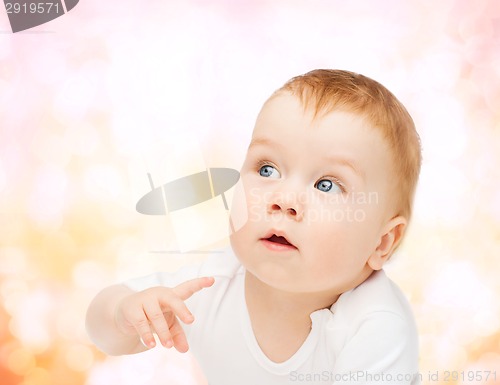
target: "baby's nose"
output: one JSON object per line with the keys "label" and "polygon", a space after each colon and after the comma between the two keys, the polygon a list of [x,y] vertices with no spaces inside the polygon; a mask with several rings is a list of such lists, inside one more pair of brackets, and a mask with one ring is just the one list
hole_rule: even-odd
{"label": "baby's nose", "polygon": [[282,193],[278,193],[273,196],[272,202],[269,202],[268,209],[269,214],[280,212],[288,216],[297,220],[301,220],[303,216],[303,209],[302,204],[299,199],[291,194],[283,195]]}

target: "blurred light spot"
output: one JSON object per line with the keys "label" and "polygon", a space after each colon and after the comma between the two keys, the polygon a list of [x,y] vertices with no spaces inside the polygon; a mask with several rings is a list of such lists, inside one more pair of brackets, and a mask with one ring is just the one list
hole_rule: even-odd
{"label": "blurred light spot", "polygon": [[80,262],[74,267],[72,275],[73,275],[73,280],[78,287],[86,289],[92,289],[97,287],[101,285],[105,280],[105,275],[101,266],[97,262],[89,260],[85,260]]}
{"label": "blurred light spot", "polygon": [[87,346],[81,345],[74,345],[66,349],[65,360],[69,368],[76,371],[85,371],[89,369],[93,362],[93,354],[91,350]]}
{"label": "blurred light spot", "polygon": [[477,336],[485,337],[493,334],[500,331],[500,321],[496,315],[490,310],[484,310],[474,315],[473,319],[474,327],[474,331]]}
{"label": "blurred light spot", "polygon": [[488,370],[500,370],[500,353],[496,352],[487,352],[483,354],[482,354],[479,360],[479,362],[483,364],[483,369]]}
{"label": "blurred light spot", "polygon": [[66,82],[57,96],[53,105],[54,111],[54,115],[59,121],[64,122],[68,121],[72,123],[76,121],[82,120],[87,112],[90,103],[95,93],[94,87],[88,78],[82,75],[75,75],[66,81]]}
{"label": "blurred light spot", "polygon": [[19,297],[9,324],[9,329],[14,336],[33,351],[42,352],[49,347],[51,340],[50,330],[53,324],[52,317],[54,309],[54,301],[51,295],[42,289],[38,289]]}
{"label": "blurred light spot", "polygon": [[67,177],[64,171],[58,167],[49,165],[40,169],[36,174],[28,205],[28,214],[31,218],[36,223],[42,226],[53,227],[58,227],[62,224],[63,212],[66,201]]}
{"label": "blurred light spot", "polygon": [[78,332],[77,328],[79,324],[82,320],[78,314],[71,310],[69,311],[65,310],[65,311],[58,315],[56,322],[56,329],[59,336],[69,340],[76,340],[78,336]]}
{"label": "blurred light spot", "polygon": [[[92,81],[94,85],[103,86],[109,75],[108,70],[109,62],[101,59],[94,56],[83,62],[80,71],[80,75],[84,76]],[[98,100],[101,105],[103,101],[99,97],[97,94],[93,101]],[[106,92],[102,93],[107,96]]]}
{"label": "blurred light spot", "polygon": [[431,168],[429,164],[424,164],[422,167],[417,193],[415,199],[414,215],[424,222],[433,222],[440,221],[445,224],[456,226],[463,224],[468,224],[474,213],[476,202],[470,198],[471,183],[465,176],[462,170],[457,167],[453,167],[448,164],[432,164]]}
{"label": "blurred light spot", "polygon": [[76,122],[66,129],[64,141],[73,154],[84,156],[89,156],[93,154],[100,144],[101,137],[95,127],[85,122]]}
{"label": "blurred light spot", "polygon": [[7,36],[9,37],[5,36],[2,39],[2,44],[0,44],[0,60],[8,59],[12,57],[12,41],[15,37]]}
{"label": "blurred light spot", "polygon": [[[24,174],[28,172],[31,165],[28,164],[27,157],[23,155],[23,148],[15,143],[8,143],[7,145],[1,147],[1,156],[3,160],[4,167],[3,169],[6,180],[11,186],[20,183]],[[8,168],[5,166],[8,165]]]}
{"label": "blurred light spot", "polygon": [[423,154],[424,158],[428,161],[437,161],[441,163],[457,159],[463,154],[468,140],[466,121],[464,114],[463,107],[459,102],[449,95],[440,93],[426,93],[421,95],[419,100],[415,102],[415,107],[420,110],[417,116],[415,117],[418,131],[422,140]]}
{"label": "blurred light spot", "polygon": [[[462,59],[459,54],[449,51],[443,51],[436,53],[431,53],[426,55],[422,55],[419,59],[415,61],[415,71],[409,79],[412,79],[412,84],[413,88],[427,87],[431,86],[433,90],[448,91],[453,90],[460,73],[462,66]],[[444,113],[446,110],[446,104],[434,109],[439,109],[444,108]]]}
{"label": "blurred light spot", "polygon": [[10,315],[14,315],[18,306],[20,301],[27,296],[28,290],[28,286],[25,281],[15,278],[10,279],[6,279],[2,284],[0,288],[2,296],[4,299],[3,303],[6,310]]}
{"label": "blurred light spot", "polygon": [[6,247],[1,249],[0,250],[0,274],[5,275],[17,275],[23,273],[27,266],[26,256],[25,251],[19,248],[11,247]]}
{"label": "blurred light spot", "polygon": [[494,175],[493,173],[496,167],[496,159],[495,154],[492,150],[491,152],[484,152],[474,157],[473,164],[473,168],[475,177],[478,182],[483,182],[490,178]]}
{"label": "blurred light spot", "polygon": [[39,83],[49,85],[55,85],[65,81],[64,80],[68,78],[68,72],[66,64],[66,58],[64,55],[63,51],[56,49],[51,49],[47,47],[46,51],[36,51],[30,52],[30,60],[26,61],[34,78]]}
{"label": "blurred light spot", "polygon": [[7,176],[3,166],[2,160],[0,158],[0,192],[1,192],[6,188],[7,182]]}
{"label": "blurred light spot", "polygon": [[10,353],[7,358],[7,365],[10,370],[14,373],[21,376],[25,375],[31,371],[36,365],[35,358],[31,351],[25,348],[18,348]]}
{"label": "blurred light spot", "polygon": [[434,344],[436,362],[434,363],[439,366],[444,365],[449,365],[452,367],[462,367],[467,361],[468,356],[466,351],[464,347],[459,345],[444,337],[440,337]]}
{"label": "blurred light spot", "polygon": [[5,108],[4,106],[8,97],[10,89],[9,88],[9,82],[5,80],[5,78],[1,79],[0,80],[0,113]]}
{"label": "blurred light spot", "polygon": [[496,190],[500,189],[498,185],[493,185],[493,189],[491,190],[490,191],[492,199],[488,201],[488,210],[490,211],[491,217],[497,222],[492,226],[496,226],[498,229],[498,223],[500,223],[500,199],[498,199],[498,193]]}
{"label": "blurred light spot", "polygon": [[91,166],[85,174],[84,179],[85,191],[90,195],[101,200],[106,201],[115,200],[123,194],[124,188],[124,183],[122,177],[116,169],[110,165],[100,165],[98,166]]}
{"label": "blurred light spot", "polygon": [[50,373],[45,369],[41,367],[36,367],[31,371],[27,374],[24,380],[20,385],[52,385]]}
{"label": "blurred light spot", "polygon": [[133,154],[148,153],[150,146],[153,146],[155,141],[148,126],[144,127],[145,123],[143,114],[138,114],[135,111],[129,114],[124,111],[121,115],[114,116],[112,122],[113,145],[117,150],[118,153]]}
{"label": "blurred light spot", "polygon": [[61,169],[67,165],[71,158],[70,148],[66,142],[64,137],[45,132],[40,133],[42,134],[36,136],[32,144],[32,150],[42,162],[51,163],[57,168]]}
{"label": "blurred light spot", "polygon": [[[477,336],[473,321],[470,319],[466,319],[463,311],[455,311],[449,310],[449,315],[453,314],[454,316],[459,318],[464,317],[463,320],[454,319],[446,321],[441,324],[442,335],[445,336],[455,343],[462,346],[469,346],[479,337]],[[443,333],[444,329],[446,331]]]}
{"label": "blurred light spot", "polygon": [[425,297],[428,302],[439,306],[456,308],[465,310],[470,314],[475,314],[492,306],[492,294],[484,284],[478,275],[474,266],[471,262],[454,262],[443,267],[443,268],[426,288]]}

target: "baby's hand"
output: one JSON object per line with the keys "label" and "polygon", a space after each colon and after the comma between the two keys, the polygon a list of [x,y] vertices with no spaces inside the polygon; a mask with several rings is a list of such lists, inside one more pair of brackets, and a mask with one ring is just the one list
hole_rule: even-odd
{"label": "baby's hand", "polygon": [[173,288],[161,287],[154,287],[133,294],[124,298],[118,303],[115,313],[115,320],[117,327],[122,333],[130,335],[138,334],[145,346],[152,349],[155,345],[153,331],[157,334],[162,345],[168,348],[174,346],[180,352],[186,352],[188,348],[187,340],[178,318],[187,324],[193,323],[194,318],[184,301],[203,288],[210,287],[215,282],[213,277],[204,277],[187,281]]}

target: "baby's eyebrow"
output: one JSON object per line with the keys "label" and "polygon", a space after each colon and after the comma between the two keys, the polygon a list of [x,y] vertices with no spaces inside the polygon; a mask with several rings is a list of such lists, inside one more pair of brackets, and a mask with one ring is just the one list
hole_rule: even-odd
{"label": "baby's eyebrow", "polygon": [[256,145],[277,146],[282,148],[284,147],[281,143],[273,141],[267,138],[263,137],[258,137],[253,139],[249,145],[248,149]]}
{"label": "baby's eyebrow", "polygon": [[345,167],[349,168],[356,174],[363,179],[365,179],[365,174],[363,170],[352,160],[342,157],[339,156],[335,154],[325,155],[325,159],[329,162],[335,163]]}

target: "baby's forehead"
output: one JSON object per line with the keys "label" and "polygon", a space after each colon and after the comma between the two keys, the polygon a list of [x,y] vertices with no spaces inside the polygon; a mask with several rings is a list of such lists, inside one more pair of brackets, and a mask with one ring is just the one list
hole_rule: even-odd
{"label": "baby's forehead", "polygon": [[362,109],[358,106],[347,103],[337,103],[331,101],[327,103],[317,102],[314,98],[304,99],[287,91],[282,90],[275,93],[264,102],[257,119],[258,121],[263,118],[267,119],[271,119],[275,118],[279,119],[287,116],[291,114],[299,114],[310,120],[312,126],[316,125],[331,114],[336,113],[348,114],[361,120],[364,120],[367,125],[377,126],[373,120],[369,112]]}
{"label": "baby's forehead", "polygon": [[393,167],[386,162],[393,163],[393,155],[389,144],[380,129],[371,124],[366,116],[346,108],[340,108],[314,115],[312,111],[306,111],[296,96],[287,95],[277,97],[269,101],[259,118],[253,132],[248,149],[249,153],[258,153],[265,152],[261,155],[278,155],[284,159],[300,159],[307,163],[315,163],[322,167],[324,163],[338,163],[351,166],[361,174],[369,175],[371,166],[376,163],[388,170]]}
{"label": "baby's forehead", "polygon": [[[392,153],[392,146],[386,130],[368,111],[348,105],[326,105],[318,111],[315,104],[306,104],[297,96],[287,91],[281,91],[272,95],[264,104],[258,116],[252,135],[252,139],[263,137],[273,137],[279,135],[285,136],[293,127],[305,129],[301,130],[304,141],[310,138],[318,138],[326,144],[338,141],[338,132],[357,137],[377,137],[377,140],[381,140],[383,147],[387,146],[387,150]],[[335,136],[327,129],[318,130],[317,127],[330,127],[335,131]],[[353,127],[364,126],[364,130],[352,132]]]}
{"label": "baby's forehead", "polygon": [[263,114],[257,122],[253,131],[249,149],[258,145],[266,146],[272,149],[285,145],[296,150],[307,149],[309,145],[322,150],[331,148],[337,151],[344,150],[354,150],[359,146],[368,150],[371,145],[387,145],[380,130],[370,124],[362,117],[348,111],[336,110],[321,116],[314,117],[301,115],[301,116],[273,114],[269,115]]}
{"label": "baby's forehead", "polygon": [[316,110],[314,106],[304,104],[298,97],[287,92],[283,92],[279,94],[271,96],[264,104],[259,114],[252,134],[252,138],[262,135],[271,135],[277,132],[280,133],[284,127],[289,127],[300,126],[307,129],[306,135],[310,137],[316,136],[328,139],[330,133],[326,130],[317,130],[316,128],[321,126],[336,125],[339,116],[342,116],[342,125],[336,128],[344,129],[348,131],[352,124],[358,124],[362,122],[364,126],[374,131],[381,132],[381,130],[373,124],[368,114],[345,105],[333,106],[326,107],[320,110]]}

